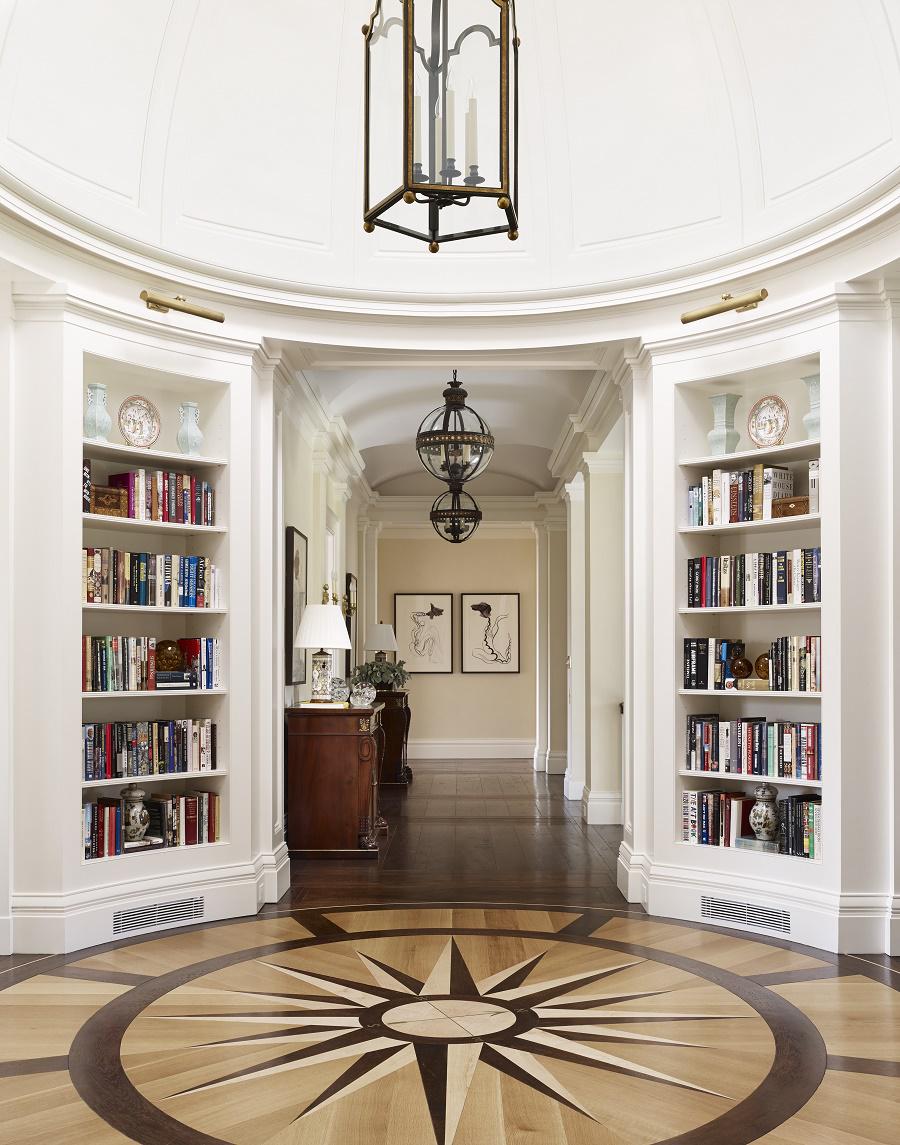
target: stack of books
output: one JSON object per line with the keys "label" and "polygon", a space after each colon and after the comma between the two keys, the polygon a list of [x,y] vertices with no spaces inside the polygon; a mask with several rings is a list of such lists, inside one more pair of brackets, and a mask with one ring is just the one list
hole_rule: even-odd
{"label": "stack of books", "polygon": [[739,794],[717,790],[699,791],[684,790],[682,794],[682,841],[690,844],[729,847],[777,853],[812,859],[822,858],[821,825],[821,796],[807,794],[792,796],[776,803],[778,826],[775,841],[757,840],[750,826],[749,815],[756,800],[753,795]]}
{"label": "stack of books", "polygon": [[182,608],[220,608],[221,579],[220,571],[208,556],[184,556],[177,554],[134,553],[110,548],[85,547],[82,551],[82,603]]}
{"label": "stack of books", "polygon": [[[139,520],[208,526],[215,526],[216,494],[210,483],[193,475],[160,470],[139,469],[110,475],[105,486],[95,482],[91,459],[83,459],[83,511],[104,513]],[[122,498],[97,497],[98,490],[105,492],[112,489],[122,490]]]}
{"label": "stack of books", "polygon": [[717,714],[687,715],[685,770],[716,773],[820,781],[822,777],[822,746],[821,723],[768,721],[765,716],[724,720]]}
{"label": "stack of books", "polygon": [[94,781],[217,769],[217,726],[208,719],[184,719],[162,721],[87,723],[82,725],[82,745],[83,777],[85,781]]}
{"label": "stack of books", "polygon": [[811,547],[771,552],[699,557],[687,559],[687,603],[689,608],[732,607],[754,607],[776,605],[791,605],[821,602],[821,547]]}
{"label": "stack of books", "polygon": [[[737,649],[745,642],[723,637],[683,638],[683,685],[684,690],[749,691],[792,691],[816,693],[821,692],[821,636],[786,636],[776,638],[767,649],[769,659],[768,678],[735,678],[732,663]],[[748,652],[746,656],[753,662],[753,654]]]}
{"label": "stack of books", "polygon": [[221,837],[221,798],[215,792],[198,791],[143,799],[143,803],[149,815],[149,827],[143,839],[135,842],[124,840],[125,799],[105,798],[83,806],[83,836],[84,858],[89,860],[166,847],[187,846],[218,842]]}
{"label": "stack of books", "polygon": [[157,672],[156,659],[157,639],[152,637],[114,636],[82,637],[82,692],[107,692],[169,690],[208,690],[221,688],[222,672],[221,641],[213,637],[187,638],[178,640],[184,659],[185,669],[172,672]]}
{"label": "stack of books", "polygon": [[793,496],[794,490],[794,476],[790,469],[779,467],[766,467],[759,464],[750,469],[737,471],[714,470],[711,474],[703,476],[699,484],[691,485],[688,491],[688,524],[693,527],[720,525],[772,519],[772,501]]}

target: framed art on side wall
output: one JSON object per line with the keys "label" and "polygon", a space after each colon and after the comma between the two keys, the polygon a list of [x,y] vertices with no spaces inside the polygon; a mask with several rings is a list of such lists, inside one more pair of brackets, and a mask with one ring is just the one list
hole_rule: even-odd
{"label": "framed art on side wall", "polygon": [[398,650],[397,659],[405,661],[406,670],[414,674],[453,673],[453,595],[448,593],[426,594],[394,594],[394,628]]}
{"label": "framed art on side wall", "polygon": [[489,593],[485,594],[462,594],[462,673],[514,674],[520,672],[520,598],[518,593],[501,594]]}
{"label": "framed art on side wall", "polygon": [[307,602],[307,559],[308,541],[306,536],[289,525],[286,529],[285,557],[286,573],[285,612],[285,684],[289,686],[306,683],[307,649],[293,647],[300,624],[302,614]]}

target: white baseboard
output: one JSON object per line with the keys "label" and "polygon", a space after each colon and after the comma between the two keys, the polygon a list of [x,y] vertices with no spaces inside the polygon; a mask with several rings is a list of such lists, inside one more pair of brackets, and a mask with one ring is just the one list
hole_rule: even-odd
{"label": "white baseboard", "polygon": [[582,798],[582,817],[590,825],[619,825],[623,823],[622,795],[621,791],[595,792],[585,789]]}
{"label": "white baseboard", "polygon": [[634,852],[630,846],[623,841],[620,845],[617,861],[617,887],[628,903],[637,903],[646,907],[648,899],[648,875],[650,868],[649,858],[645,855]]}
{"label": "white baseboard", "polygon": [[12,904],[12,946],[16,953],[63,954],[122,938],[164,932],[185,924],[175,923],[152,930],[137,930],[119,935],[113,934],[113,917],[115,912],[188,898],[204,899],[203,915],[192,921],[199,923],[235,917],[255,916],[259,904],[258,873],[254,863],[241,863],[137,880],[123,882],[62,894],[13,895]]}
{"label": "white baseboard", "polygon": [[265,903],[276,903],[288,892],[290,885],[290,857],[286,845],[282,843],[274,852],[262,854],[256,859],[257,875],[257,904],[260,908]]}
{"label": "white baseboard", "polygon": [[552,751],[548,751],[546,769],[547,773],[557,775],[562,775],[567,771],[568,759],[567,751]]}
{"label": "white baseboard", "polygon": [[567,769],[564,781],[564,796],[566,800],[575,801],[581,801],[584,793],[585,787],[584,781],[570,776]]}
{"label": "white baseboard", "polygon": [[534,771],[537,773],[545,773],[547,769],[548,750],[546,748],[536,747],[534,753],[533,761]]}
{"label": "white baseboard", "polygon": [[524,759],[533,760],[535,755],[535,744],[533,740],[523,741],[510,741],[495,739],[484,740],[410,740],[408,746],[408,756],[410,760],[503,759]]}

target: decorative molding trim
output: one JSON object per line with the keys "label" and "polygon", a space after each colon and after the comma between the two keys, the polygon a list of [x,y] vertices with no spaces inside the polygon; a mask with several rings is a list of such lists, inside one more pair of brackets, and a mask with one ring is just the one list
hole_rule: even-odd
{"label": "decorative molding trim", "polygon": [[619,825],[623,823],[622,800],[622,791],[604,791],[593,792],[585,788],[582,797],[582,818],[590,825]]}
{"label": "decorative molding trim", "polygon": [[408,746],[408,756],[412,760],[499,759],[524,759],[533,760],[535,755],[535,744],[533,740],[523,741],[507,741],[496,739],[484,740],[410,740]]}
{"label": "decorative molding trim", "polygon": [[593,476],[600,476],[609,475],[620,476],[624,474],[624,459],[622,455],[608,456],[600,456],[589,454],[585,454],[582,462],[585,469]]}
{"label": "decorative molding trim", "polygon": [[583,781],[570,778],[567,766],[564,782],[564,798],[569,801],[581,801],[585,790],[585,785]]}
{"label": "decorative molding trim", "polygon": [[282,842],[273,852],[261,853],[255,860],[257,875],[257,902],[260,907],[265,903],[274,903],[280,901],[290,888],[290,857],[286,844]]}
{"label": "decorative molding trim", "polygon": [[649,873],[651,865],[649,856],[634,851],[624,840],[620,845],[617,861],[616,879],[619,890],[628,903],[638,903],[646,906],[649,895],[648,889]]}
{"label": "decorative molding trim", "polygon": [[568,765],[568,755],[567,751],[557,751],[551,750],[547,752],[546,769],[546,773],[556,775],[565,775]]}

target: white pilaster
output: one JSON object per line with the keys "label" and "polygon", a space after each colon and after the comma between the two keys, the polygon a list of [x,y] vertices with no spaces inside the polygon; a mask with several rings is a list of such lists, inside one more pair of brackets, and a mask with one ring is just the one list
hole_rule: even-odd
{"label": "white pilaster", "polygon": [[565,487],[568,537],[568,756],[564,787],[565,798],[572,800],[581,800],[585,789],[586,761],[587,693],[586,689],[585,534],[585,493],[583,476],[579,473]]}
{"label": "white pilaster", "polygon": [[620,390],[623,409],[624,447],[624,602],[625,608],[623,790],[623,837],[617,865],[617,886],[628,901],[646,903],[649,866],[652,849],[652,678],[650,658],[652,622],[651,598],[652,540],[650,512],[652,480],[652,429],[649,363],[638,345],[630,347],[616,381]]}
{"label": "white pilaster", "polygon": [[567,608],[568,586],[566,522],[563,508],[559,506],[556,514],[547,520],[548,540],[548,672],[549,709],[547,771],[551,774],[565,774],[568,756],[567,680]]}
{"label": "white pilaster", "polygon": [[359,612],[360,654],[365,657],[364,645],[369,627],[382,619],[387,623],[393,623],[393,618],[378,618],[378,538],[383,526],[382,522],[360,517],[359,522],[359,546],[361,567],[360,578]]}
{"label": "white pilaster", "polygon": [[621,721],[619,708],[624,686],[622,658],[624,635],[622,608],[623,573],[622,534],[622,461],[590,452],[583,459],[586,535],[585,543],[586,675],[587,708],[586,757],[586,785],[583,797],[583,817],[590,824],[618,824],[622,822]]}
{"label": "white pilaster", "polygon": [[549,752],[550,692],[549,686],[550,626],[549,591],[549,533],[545,523],[535,523],[536,556],[537,617],[536,622],[536,714],[534,768],[535,772],[546,772]]}

